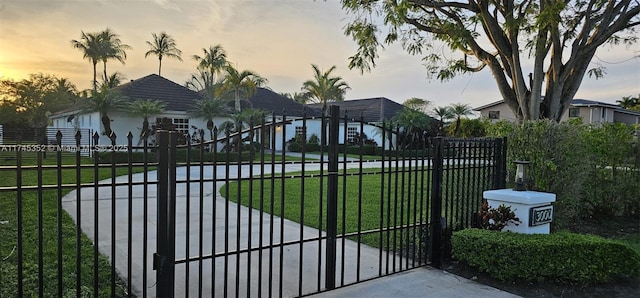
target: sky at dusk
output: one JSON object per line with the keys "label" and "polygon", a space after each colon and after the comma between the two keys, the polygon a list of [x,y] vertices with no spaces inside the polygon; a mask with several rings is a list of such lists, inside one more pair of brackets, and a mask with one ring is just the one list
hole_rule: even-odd
{"label": "sky at dusk", "polygon": [[[162,75],[181,85],[195,72],[196,62],[190,58],[195,54],[201,55],[203,48],[219,44],[227,51],[228,59],[240,70],[251,70],[270,80],[268,86],[276,92],[299,92],[303,82],[313,77],[311,64],[317,64],[322,71],[336,65],[334,74],[342,77],[352,87],[346,94],[346,100],[373,97],[386,97],[400,103],[413,96],[432,101],[436,107],[461,102],[476,107],[501,99],[489,70],[459,77],[447,82],[428,79],[420,57],[410,56],[398,45],[387,46],[380,54],[376,67],[369,73],[348,69],[348,57],[354,54],[357,46],[342,30],[352,17],[342,11],[338,0],[255,0],[251,1],[231,0],[0,0],[0,78],[18,80],[26,78],[32,73],[45,73],[68,78],[81,90],[91,86],[92,68],[91,62],[82,59],[82,52],[71,47],[71,40],[81,38],[81,31],[96,32],[109,28],[119,35],[122,41],[134,48],[128,51],[125,66],[114,60],[107,64],[108,73],[121,72],[128,81],[157,72],[158,60],[156,56],[143,57],[149,48],[145,42],[152,40],[151,33],[166,32],[176,40],[184,61],[163,58]],[[597,80],[586,76],[576,97],[613,103],[624,96],[640,94],[640,45],[631,47],[620,46],[615,48],[606,46],[599,50],[591,64],[599,63],[607,68],[605,78]],[[452,55],[449,49],[441,48],[442,55]],[[103,69],[99,63],[98,73]]]}

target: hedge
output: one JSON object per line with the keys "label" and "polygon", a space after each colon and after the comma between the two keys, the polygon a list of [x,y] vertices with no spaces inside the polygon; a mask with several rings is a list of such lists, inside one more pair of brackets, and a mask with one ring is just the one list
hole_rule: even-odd
{"label": "hedge", "polygon": [[452,256],[456,259],[487,273],[500,281],[521,280],[540,282],[549,281],[553,282],[587,284],[608,282],[618,278],[627,278],[640,276],[640,253],[624,243],[596,236],[562,232],[550,234],[523,234],[476,229],[467,229],[460,231],[454,232],[452,240]]}

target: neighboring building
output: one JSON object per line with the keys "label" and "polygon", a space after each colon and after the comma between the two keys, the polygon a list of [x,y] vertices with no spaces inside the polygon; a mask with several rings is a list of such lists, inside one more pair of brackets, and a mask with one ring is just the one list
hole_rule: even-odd
{"label": "neighboring building", "polygon": [[[617,122],[631,124],[640,124],[640,112],[628,110],[624,109],[618,105],[595,101],[580,99],[574,99],[567,110],[562,116],[561,121],[565,121],[574,118],[582,118],[584,123],[594,123]],[[502,120],[515,121],[516,117],[503,100],[495,102],[473,109],[481,113],[481,117],[487,118],[493,121]]]}
{"label": "neighboring building", "polygon": [[[339,105],[342,117],[346,114],[348,119],[354,121],[347,124],[346,135],[347,140],[353,139],[360,130],[360,120],[364,121],[363,132],[369,139],[374,140],[380,147],[382,144],[382,134],[380,128],[383,122],[388,122],[398,113],[403,110],[404,106],[385,97],[378,97],[374,98],[369,98],[327,103],[330,105]],[[320,131],[320,119],[313,121],[307,121],[307,125],[309,132],[307,132],[307,140],[311,131]],[[341,123],[341,127],[339,130],[339,142],[342,143],[344,139],[344,124]],[[322,104],[310,104],[309,107],[321,110],[323,106]],[[297,131],[301,129],[301,124],[298,123]],[[386,142],[388,147],[390,142]],[[295,136],[295,133],[290,136]]]}

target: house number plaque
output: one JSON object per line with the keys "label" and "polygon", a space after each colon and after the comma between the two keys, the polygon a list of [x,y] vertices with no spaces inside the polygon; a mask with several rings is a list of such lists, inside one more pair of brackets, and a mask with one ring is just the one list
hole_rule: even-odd
{"label": "house number plaque", "polygon": [[553,220],[553,205],[547,205],[546,206],[542,206],[530,208],[529,226],[531,227],[549,223]]}

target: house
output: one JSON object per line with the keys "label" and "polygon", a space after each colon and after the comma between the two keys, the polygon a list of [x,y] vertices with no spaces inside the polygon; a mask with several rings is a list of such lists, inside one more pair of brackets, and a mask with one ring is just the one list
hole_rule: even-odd
{"label": "house", "polygon": [[[582,99],[574,99],[567,110],[562,116],[561,121],[565,121],[569,119],[577,118],[581,118],[584,123],[594,123],[617,122],[631,124],[640,124],[640,112],[628,110],[624,109],[618,105],[601,102]],[[481,117],[493,120],[501,120],[515,121],[516,118],[514,114],[503,100],[501,100],[473,109],[481,113]]]}
{"label": "house", "polygon": [[[166,111],[148,120],[153,125],[165,118],[169,119],[175,128],[184,134],[192,134],[202,129],[206,130],[206,120],[192,117],[189,112],[195,100],[201,99],[202,95],[156,74],[152,74],[116,87],[114,90],[131,102],[140,99],[147,99],[158,100],[166,103]],[[242,106],[262,110],[276,115],[276,122],[280,122],[285,113],[290,120],[302,117],[305,112],[304,106],[290,99],[265,88],[257,88],[256,93],[248,100],[242,101]],[[99,134],[105,130],[98,112],[88,112],[79,107],[72,107],[50,116],[50,128],[58,129],[63,128],[88,129]],[[116,135],[116,144],[127,144],[126,134],[132,132],[134,145],[139,144],[142,121],[140,117],[132,115],[126,111],[115,111],[108,113],[111,120],[111,128]],[[101,134],[98,145],[108,145],[112,142],[105,136]],[[214,119],[214,124],[219,125],[231,119],[228,117],[219,117]],[[320,116],[318,111],[306,109],[309,116]],[[265,146],[273,147],[267,143],[272,138],[268,136]],[[205,139],[209,140],[209,134],[205,133]],[[281,136],[275,139],[282,140]]]}
{"label": "house", "polygon": [[[353,140],[360,131],[360,120],[364,122],[362,130],[363,134],[369,139],[375,141],[380,146],[383,144],[382,135],[380,128],[383,122],[388,122],[398,113],[403,110],[404,106],[385,97],[378,97],[333,102],[328,105],[335,105],[340,107],[340,113],[342,118],[346,113],[347,119],[354,121],[347,123],[346,132],[346,137],[347,141]],[[320,119],[306,121],[307,131],[302,131],[302,124],[299,120],[293,123],[294,129],[291,131],[287,131],[287,136],[292,138],[298,134],[305,134],[309,138],[312,132],[321,132],[321,123]],[[339,130],[339,143],[343,143],[345,138],[344,133],[344,123],[341,122]],[[307,107],[321,111],[324,104],[309,104]],[[386,147],[389,147],[388,140]],[[321,134],[315,133],[319,136]]]}

